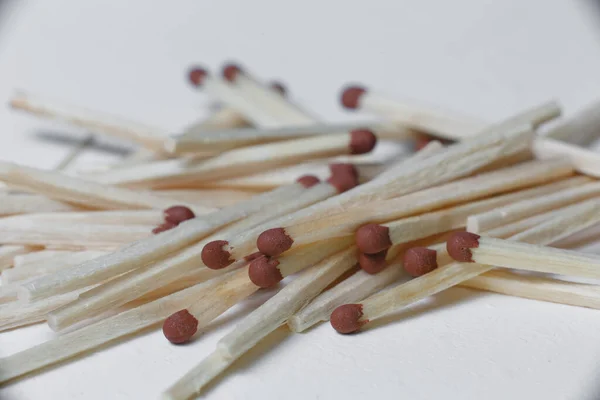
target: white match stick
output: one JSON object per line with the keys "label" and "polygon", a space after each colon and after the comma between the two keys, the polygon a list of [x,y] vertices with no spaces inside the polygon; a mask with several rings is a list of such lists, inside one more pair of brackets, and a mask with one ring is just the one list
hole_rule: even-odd
{"label": "white match stick", "polygon": [[502,192],[538,185],[559,178],[571,175],[573,171],[570,163],[565,160],[555,160],[551,161],[534,161],[492,172],[483,174],[427,189],[394,199],[371,203],[364,207],[358,207],[332,216],[295,225],[271,229],[262,233],[257,240],[257,248],[265,255],[276,256],[291,248],[333,237],[352,235],[359,226],[368,223],[377,223],[412,215]]}
{"label": "white match stick", "polygon": [[165,137],[164,130],[158,129],[141,124],[98,112],[68,105],[64,105],[59,102],[20,92],[13,96],[10,103],[12,108],[22,110],[38,116],[61,121],[98,133],[133,142],[150,149],[161,152],[163,141]]}
{"label": "white match stick", "polygon": [[55,257],[67,256],[72,255],[77,252],[65,250],[50,250],[45,248],[38,251],[36,251],[14,256],[13,264],[15,268],[28,268],[40,263],[40,262],[48,260]]}
{"label": "white match stick", "polygon": [[586,177],[575,177],[556,182],[482,200],[471,202],[453,207],[414,216],[380,224],[371,223],[361,227],[355,232],[356,243],[359,250],[364,253],[371,254],[379,253],[395,245],[464,227],[470,215],[485,212],[493,212],[504,206],[523,201],[535,201],[540,197],[549,195],[565,187],[569,187],[589,181]]}
{"label": "white match stick", "polygon": [[[88,208],[113,209],[137,209],[154,208],[163,209],[179,203],[179,202],[161,197],[154,196],[147,193],[104,185],[69,176],[59,173],[4,162],[0,162],[0,179],[9,184],[57,199],[81,205]],[[214,209],[192,205],[187,205],[199,215],[214,211]]]}
{"label": "white match stick", "polygon": [[555,193],[551,192],[539,197],[531,199],[524,199],[515,203],[482,213],[473,213],[467,220],[467,230],[474,233],[486,231],[496,227],[502,225],[522,219],[526,217],[568,205],[600,195],[600,182],[592,182],[583,180],[580,177],[571,179],[574,184],[561,189],[557,187]]}
{"label": "white match stick", "polygon": [[332,256],[306,271],[242,321],[234,330],[219,341],[218,349],[206,358],[168,389],[163,395],[162,399],[179,400],[188,399],[200,392],[204,386],[231,365],[235,360],[268,334],[285,322],[286,318],[317,294],[346,270],[350,269],[355,261],[355,249],[350,248]]}
{"label": "white match stick", "polygon": [[171,253],[200,240],[221,227],[246,217],[266,207],[270,207],[281,202],[285,203],[305,189],[301,184],[294,184],[285,186],[257,196],[249,200],[221,210],[201,219],[193,219],[182,223],[173,229],[132,244],[115,252],[60,272],[50,277],[34,281],[31,285],[24,285],[22,295],[26,300],[33,300],[62,293],[102,281],[129,271],[137,267],[162,259]]}
{"label": "white match stick", "polygon": [[595,151],[587,149],[568,143],[548,138],[542,138],[538,137],[532,144],[532,150],[536,157],[542,159],[546,159],[558,156],[567,157],[573,164],[577,171],[583,174],[595,177],[600,177],[600,155]]}
{"label": "white match stick", "polygon": [[65,225],[73,224],[96,225],[145,225],[152,226],[164,222],[164,210],[118,210],[116,211],[92,211],[56,212],[52,213],[44,212],[27,214],[1,218],[0,221],[0,226],[11,227],[11,226],[23,228],[36,224],[61,223]]}
{"label": "white match stick", "polygon": [[0,271],[2,271],[13,266],[14,261],[13,261],[16,256],[29,253],[36,250],[35,248],[23,246],[10,246],[4,245],[0,247]]}
{"label": "white match stick", "polygon": [[582,109],[564,121],[560,121],[557,125],[552,127],[547,131],[542,133],[545,137],[562,141],[584,147],[588,146],[590,142],[598,138],[598,131],[600,127],[600,101],[597,100]]}
{"label": "white match stick", "polygon": [[98,347],[118,338],[132,334],[162,321],[171,314],[186,307],[194,301],[200,301],[200,299],[210,302],[221,286],[231,279],[232,272],[158,299],[151,302],[73,331],[58,336],[46,342],[7,357],[0,359],[0,384],[39,369],[73,357],[84,352]]}
{"label": "white match stick", "polygon": [[[247,200],[256,195],[257,192],[230,187],[228,188],[189,189],[153,191],[152,194],[158,196],[163,196],[187,203],[197,204],[213,208],[220,208],[233,205],[241,201]],[[293,179],[289,179],[279,184],[270,185],[265,189],[270,190],[278,186],[288,184],[292,184],[296,178],[304,173],[312,173],[305,170],[301,174],[297,174]]]}
{"label": "white match stick", "polygon": [[[349,333],[357,330],[366,323],[398,310],[410,304],[489,271],[495,267],[470,263],[451,263],[451,264],[435,269],[428,273],[387,291],[372,296],[358,304],[348,304],[338,307],[331,315],[332,326],[340,333]],[[511,237],[514,241],[518,240],[546,244],[554,242],[586,228],[600,221],[600,202],[593,200],[569,209],[546,222]]]}
{"label": "white match stick", "polygon": [[0,216],[44,212],[64,212],[81,210],[81,208],[77,206],[43,196],[31,194],[6,194],[0,196]]}

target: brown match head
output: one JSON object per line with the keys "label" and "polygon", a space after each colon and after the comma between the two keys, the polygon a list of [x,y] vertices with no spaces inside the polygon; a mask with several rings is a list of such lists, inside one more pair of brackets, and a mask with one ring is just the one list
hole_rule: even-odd
{"label": "brown match head", "polygon": [[197,67],[195,67],[189,70],[188,77],[189,81],[195,86],[197,87],[202,86],[204,79],[208,76],[208,72],[205,69]]}
{"label": "brown match head", "polygon": [[283,277],[279,269],[278,270],[279,261],[271,259],[265,256],[257,258],[250,263],[248,270],[249,279],[257,286],[263,288],[269,288],[274,286],[281,281]]}
{"label": "brown match head", "polygon": [[272,228],[261,233],[257,239],[256,245],[259,251],[268,256],[274,257],[279,255],[288,250],[293,245],[293,240],[286,232],[284,228]]}
{"label": "brown match head", "polygon": [[330,164],[329,169],[331,172],[331,176],[328,180],[327,178],[327,182],[336,189],[338,193],[343,193],[358,186],[358,172],[354,165],[345,163],[338,163],[336,164]]}
{"label": "brown match head", "polygon": [[365,129],[359,129],[353,130],[350,134],[350,146],[351,154],[363,154],[368,153],[373,150],[377,142],[377,138],[373,132],[369,130]]}
{"label": "brown match head", "polygon": [[152,230],[153,235],[154,234],[158,234],[176,227],[178,225],[177,224],[170,222],[163,222],[165,223],[159,225]]}
{"label": "brown match head", "polygon": [[368,254],[374,254],[389,249],[392,245],[389,235],[389,227],[371,223],[362,226],[355,232],[355,241],[358,248],[361,251]]}
{"label": "brown match head", "polygon": [[296,182],[302,184],[305,188],[309,188],[319,183],[320,179],[317,177],[313,175],[304,175],[302,176],[296,180]]}
{"label": "brown match head", "polygon": [[172,344],[181,344],[189,341],[197,331],[198,325],[198,321],[186,308],[173,314],[167,318],[163,324],[163,334]]}
{"label": "brown match head", "polygon": [[343,106],[348,109],[354,109],[358,108],[360,98],[366,91],[364,88],[356,86],[351,86],[345,88],[342,93],[340,99]]}
{"label": "brown match head", "polygon": [[448,253],[454,260],[461,262],[473,262],[471,249],[479,247],[479,240],[480,236],[476,234],[468,232],[454,232],[448,239],[446,245]]}
{"label": "brown match head", "polygon": [[371,254],[359,253],[358,257],[358,261],[361,268],[366,272],[373,275],[378,273],[382,271],[387,265],[386,259],[388,250],[385,250],[375,254]]}
{"label": "brown match head", "polygon": [[215,269],[221,269],[226,267],[232,264],[235,260],[231,258],[231,254],[227,251],[222,248],[230,243],[226,242],[228,241],[220,240],[210,242],[203,247],[201,254],[201,258],[203,262],[208,268]]}
{"label": "brown match head", "polygon": [[275,81],[271,83],[270,86],[273,90],[277,92],[282,96],[286,96],[287,92],[287,89],[281,82]]}
{"label": "brown match head", "polygon": [[224,79],[230,82],[234,82],[238,74],[241,73],[241,69],[238,65],[231,63],[230,64],[226,64],[223,68],[222,74]]}
{"label": "brown match head", "polygon": [[173,206],[168,208],[163,211],[164,217],[166,222],[172,223],[176,225],[187,220],[195,218],[194,212],[189,208],[185,206]]}
{"label": "brown match head", "polygon": [[434,270],[438,267],[437,260],[437,251],[423,247],[413,247],[406,251],[403,256],[403,267],[407,273],[414,277],[419,277]]}
{"label": "brown match head", "polygon": [[363,315],[363,306],[360,304],[346,304],[336,308],[332,313],[330,317],[330,322],[332,326],[338,333],[347,334],[358,331],[362,326],[368,322],[368,320],[360,321],[360,319]]}

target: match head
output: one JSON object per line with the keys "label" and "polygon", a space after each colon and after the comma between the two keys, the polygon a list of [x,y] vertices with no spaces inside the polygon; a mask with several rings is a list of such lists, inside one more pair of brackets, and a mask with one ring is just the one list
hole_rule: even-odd
{"label": "match head", "polygon": [[238,74],[242,71],[240,67],[236,64],[230,63],[231,64],[226,64],[223,68],[222,74],[224,79],[230,82],[234,82],[237,77]]}
{"label": "match head", "polygon": [[163,324],[163,334],[172,344],[181,344],[189,341],[197,331],[198,325],[198,321],[186,308],[173,314],[167,318]]}
{"label": "match head", "polygon": [[283,277],[279,269],[278,270],[279,261],[268,258],[270,257],[263,256],[257,258],[250,263],[248,270],[249,279],[257,286],[263,288],[269,288],[274,286],[281,281]]}
{"label": "match head", "polygon": [[203,247],[201,254],[201,258],[203,262],[208,268],[215,269],[221,269],[226,267],[232,264],[235,260],[231,259],[231,254],[227,251],[222,248],[230,243],[226,242],[228,241],[220,240],[210,242]]}
{"label": "match head", "polygon": [[281,82],[275,81],[271,83],[270,86],[273,90],[277,92],[282,96],[286,96],[287,92],[287,89]]}
{"label": "match head", "polygon": [[168,208],[163,211],[164,217],[166,222],[172,223],[176,225],[187,220],[195,218],[194,212],[189,208],[185,206],[173,206]]}
{"label": "match head", "polygon": [[359,253],[358,257],[358,261],[361,269],[368,273],[373,275],[378,273],[382,271],[387,265],[386,259],[388,250],[383,251],[375,254],[371,254]]}
{"label": "match head", "polygon": [[342,93],[340,99],[341,99],[341,103],[345,108],[350,109],[354,109],[358,108],[360,98],[366,91],[364,88],[356,86],[351,86],[345,88]]}
{"label": "match head", "polygon": [[320,179],[317,177],[313,175],[304,175],[302,176],[296,180],[296,182],[302,184],[305,188],[309,188],[319,183]]}
{"label": "match head", "polygon": [[178,225],[177,224],[170,222],[167,221],[160,225],[159,225],[152,230],[153,235],[154,234],[158,234],[176,227]]}
{"label": "match head", "polygon": [[335,164],[330,164],[329,168],[332,174],[332,176],[326,181],[331,185],[336,188],[338,193],[342,193],[351,189],[355,187],[359,184],[358,177],[358,172],[354,166],[354,165],[346,163],[339,163]]}
{"label": "match head", "polygon": [[361,252],[368,254],[374,254],[389,249],[392,245],[389,235],[389,228],[378,224],[371,223],[362,226],[355,232],[355,241],[358,248]]}
{"label": "match head", "polygon": [[330,317],[330,322],[332,326],[338,333],[347,334],[358,331],[362,326],[368,322],[368,320],[360,321],[360,319],[363,315],[363,308],[361,304],[346,304],[336,308],[332,313]]}
{"label": "match head", "polygon": [[293,245],[293,239],[289,236],[287,234],[284,228],[272,228],[261,233],[257,240],[257,247],[259,251],[268,256],[274,257],[279,255],[288,250]]}
{"label": "match head", "polygon": [[448,238],[446,246],[449,255],[455,260],[461,262],[473,262],[471,250],[470,249],[479,247],[479,240],[480,236],[469,232],[455,232]]}
{"label": "match head", "polygon": [[409,249],[404,253],[403,260],[403,266],[407,273],[414,277],[418,277],[430,272],[437,268],[437,251],[423,247],[414,247]]}
{"label": "match head", "polygon": [[350,143],[351,154],[363,154],[368,153],[373,150],[377,142],[377,138],[375,134],[371,131],[366,129],[359,129],[353,130],[350,134],[351,138]]}
{"label": "match head", "polygon": [[208,76],[208,72],[205,69],[197,67],[194,67],[189,71],[188,76],[189,81],[195,86],[198,87],[202,86],[204,79]]}

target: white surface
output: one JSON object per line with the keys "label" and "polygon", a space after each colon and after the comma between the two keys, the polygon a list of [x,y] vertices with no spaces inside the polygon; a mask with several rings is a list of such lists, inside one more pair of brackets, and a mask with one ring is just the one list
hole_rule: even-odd
{"label": "white surface", "polygon": [[[175,130],[192,121],[208,102],[187,86],[184,75],[189,64],[199,62],[213,68],[232,58],[241,61],[263,78],[282,78],[301,105],[333,121],[349,120],[336,104],[340,87],[349,81],[358,81],[392,94],[428,101],[491,120],[556,95],[571,113],[600,95],[600,21],[600,13],[582,1],[551,0],[505,1],[460,0],[282,1],[275,0],[133,1],[5,1],[0,11],[0,98],[4,102],[16,87]],[[368,396],[379,399],[600,399],[600,312],[455,289],[402,313],[402,317],[354,336],[338,336],[326,323],[301,336],[279,329],[258,349],[243,358],[205,394],[214,399],[360,399]],[[214,329],[189,346],[173,347],[156,331],[1,389],[1,400],[58,399],[86,400],[151,399],[208,354],[241,314],[269,294],[263,294],[214,323]],[[51,168],[69,149],[34,138],[33,133],[40,130],[73,131],[2,109],[0,113],[0,158]],[[37,326],[0,334],[0,356],[6,356],[52,337],[48,328]],[[89,153],[81,162],[91,163],[108,158],[104,152]]]}

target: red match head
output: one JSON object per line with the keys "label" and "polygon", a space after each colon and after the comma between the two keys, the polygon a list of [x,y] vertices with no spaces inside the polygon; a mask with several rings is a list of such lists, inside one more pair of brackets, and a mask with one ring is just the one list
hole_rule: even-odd
{"label": "red match head", "polygon": [[163,334],[171,343],[180,344],[188,342],[197,331],[198,321],[186,308],[173,314],[167,318],[163,324]]}
{"label": "red match head", "polygon": [[254,259],[249,265],[248,272],[249,279],[257,286],[263,288],[269,288],[274,286],[281,281],[283,277],[279,269],[278,270],[279,261],[271,259],[265,256]]}
{"label": "red match head", "polygon": [[387,265],[386,259],[388,250],[385,250],[378,253],[372,254],[359,253],[358,257],[358,261],[361,268],[366,272],[370,274],[376,274],[382,271]]}
{"label": "red match head", "polygon": [[413,247],[406,251],[403,256],[403,266],[407,273],[414,277],[418,277],[430,272],[437,268],[437,251],[423,247]]}
{"label": "red match head", "polygon": [[479,240],[480,236],[469,232],[455,232],[448,238],[446,246],[449,255],[455,260],[461,262],[473,262],[471,249],[479,247]]}
{"label": "red match head", "polygon": [[194,212],[189,208],[185,206],[173,206],[168,208],[163,211],[164,217],[166,222],[172,223],[178,225],[178,224],[187,220],[195,218]]}
{"label": "red match head", "polygon": [[336,188],[338,193],[342,193],[349,190],[354,188],[359,184],[358,177],[358,172],[354,166],[354,165],[346,163],[336,163],[329,166],[332,176],[326,181],[331,185]]}
{"label": "red match head", "polygon": [[205,69],[197,67],[195,67],[189,70],[188,77],[189,81],[195,86],[200,87],[198,86],[202,86],[204,79],[208,76],[208,72]]}
{"label": "red match head", "polygon": [[361,304],[348,304],[337,307],[330,316],[330,322],[333,328],[339,333],[346,334],[358,331],[369,320],[360,321],[360,319],[363,315],[363,308]]}
{"label": "red match head", "polygon": [[259,251],[268,256],[274,257],[279,255],[288,250],[293,245],[293,240],[286,232],[284,228],[274,228],[262,232],[257,239],[257,247]]}
{"label": "red match head", "polygon": [[223,74],[224,79],[230,82],[234,82],[237,77],[238,74],[242,71],[240,67],[238,65],[231,63],[227,64],[223,67],[222,75]]}
{"label": "red match head", "polygon": [[360,227],[355,234],[355,241],[358,248],[361,251],[368,254],[374,254],[386,250],[393,245],[389,236],[389,228],[378,224],[367,224]]}
{"label": "red match head", "polygon": [[302,184],[305,188],[309,188],[319,183],[320,179],[317,177],[313,175],[304,175],[302,176],[296,180],[296,182]]}
{"label": "red match head", "polygon": [[360,98],[366,91],[364,88],[356,86],[351,86],[345,88],[342,93],[340,99],[343,106],[348,109],[354,109],[358,108],[359,104]]}
{"label": "red match head", "polygon": [[226,267],[232,264],[235,260],[231,259],[231,254],[227,251],[222,248],[227,245],[228,245],[228,241],[219,240],[210,242],[203,247],[201,254],[201,258],[203,262],[208,268],[215,269],[221,269]]}
{"label": "red match head", "polygon": [[365,129],[358,129],[351,132],[350,137],[350,146],[351,154],[363,154],[368,153],[373,150],[377,142],[377,138],[373,132],[369,130]]}
{"label": "red match head", "polygon": [[163,224],[159,225],[152,230],[153,235],[154,234],[158,234],[176,227],[178,225],[177,224],[170,222],[164,222]]}

